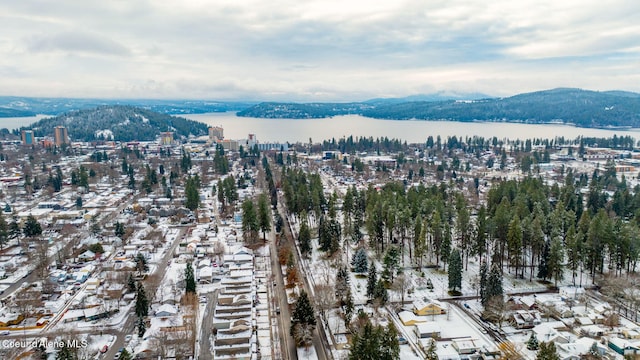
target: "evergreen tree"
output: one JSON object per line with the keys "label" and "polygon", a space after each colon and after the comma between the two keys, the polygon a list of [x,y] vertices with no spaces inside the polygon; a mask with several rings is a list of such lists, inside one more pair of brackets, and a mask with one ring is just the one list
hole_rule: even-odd
{"label": "evergreen tree", "polygon": [[135,314],[140,318],[148,316],[149,305],[144,286],[142,284],[138,284],[137,291],[136,301],[135,306]]}
{"label": "evergreen tree", "polygon": [[389,298],[388,292],[382,279],[379,279],[375,286],[373,293],[373,297],[380,302],[380,305],[385,305]]}
{"label": "evergreen tree", "polygon": [[259,224],[255,207],[253,203],[250,199],[246,199],[242,204],[242,228],[244,240],[253,243],[257,240],[259,228]]}
{"label": "evergreen tree", "polygon": [[261,194],[258,199],[258,220],[260,231],[264,232],[263,233],[263,240],[267,239],[266,238],[266,232],[271,231],[271,212],[266,194]]}
{"label": "evergreen tree", "polygon": [[55,357],[56,360],[77,360],[78,358],[72,348],[66,345],[66,342],[63,341],[61,346],[58,350]]}
{"label": "evergreen tree", "polygon": [[385,281],[392,284],[394,280],[399,268],[400,254],[398,248],[394,246],[391,246],[386,253],[383,260],[383,268],[382,277]]}
{"label": "evergreen tree", "polygon": [[124,348],[120,354],[120,360],[132,360],[133,358],[131,354],[130,354],[126,348]]}
{"label": "evergreen tree", "polygon": [[311,244],[311,236],[309,228],[306,221],[304,219],[300,226],[300,230],[298,236],[298,242],[302,256],[309,257],[311,253],[312,249]]}
{"label": "evergreen tree", "polygon": [[560,358],[557,352],[554,342],[541,342],[539,345],[539,350],[536,357],[536,360],[560,360]]}
{"label": "evergreen tree", "polygon": [[4,216],[0,210],[0,249],[3,249],[5,244],[9,241],[9,226],[6,221]]}
{"label": "evergreen tree", "polygon": [[484,306],[494,297],[499,296],[501,299],[503,295],[502,278],[502,273],[497,263],[493,263],[491,267],[487,281],[487,285],[485,291],[485,296],[486,298]]}
{"label": "evergreen tree", "polygon": [[128,276],[127,285],[128,291],[132,293],[136,291],[137,289],[136,283],[134,278],[132,274],[130,272]]}
{"label": "evergreen tree", "polygon": [[352,348],[348,358],[350,360],[399,360],[400,356],[400,349],[398,341],[398,333],[392,323],[385,328],[379,325],[374,327],[368,319],[363,328],[352,337]]}
{"label": "evergreen tree", "polygon": [[538,350],[539,346],[539,343],[537,338],[535,334],[536,333],[532,331],[529,340],[528,340],[526,345],[528,350],[532,350],[533,351]]}
{"label": "evergreen tree", "polygon": [[437,351],[436,342],[433,338],[430,342],[429,346],[426,350],[426,355],[425,360],[438,360],[439,358],[437,354]]}
{"label": "evergreen tree", "polygon": [[368,270],[368,261],[366,252],[364,248],[359,248],[355,253],[352,259],[352,265],[355,273],[366,273]]}
{"label": "evergreen tree", "polygon": [[82,197],[79,196],[77,197],[75,202],[76,206],[77,209],[81,209],[83,205],[83,202]]}
{"label": "evergreen tree", "polygon": [[14,239],[18,237],[22,231],[18,222],[18,218],[14,215],[10,224],[9,225],[9,238]]}
{"label": "evergreen tree", "polygon": [[480,264],[479,273],[479,289],[481,302],[484,306],[485,305],[487,301],[487,291],[488,273],[487,275],[488,270],[486,261],[484,261]]}
{"label": "evergreen tree", "polygon": [[27,218],[23,229],[23,232],[26,237],[34,237],[38,236],[42,234],[42,228],[41,226],[34,216],[30,214]]}
{"label": "evergreen tree", "polygon": [[340,266],[336,274],[335,289],[335,293],[340,303],[344,303],[344,297],[348,289],[350,288],[349,283],[349,274],[345,266]]}
{"label": "evergreen tree", "polygon": [[564,268],[563,264],[564,260],[564,249],[562,243],[561,237],[557,235],[551,242],[549,253],[549,257],[548,264],[549,274],[554,280],[554,284],[556,287],[559,280],[563,280],[564,272]]}
{"label": "evergreen tree", "polygon": [[386,329],[378,328],[379,336],[381,336],[380,345],[380,349],[378,353],[381,360],[392,360],[400,358],[400,349],[398,339],[398,332],[396,328],[392,322],[389,322]]}
{"label": "evergreen tree", "polygon": [[114,226],[114,234],[116,237],[123,238],[123,237],[125,234],[125,228],[123,224],[119,222],[116,222]]}
{"label": "evergreen tree", "polygon": [[136,256],[135,260],[136,264],[136,270],[137,270],[139,274],[145,273],[149,271],[149,268],[147,260],[143,254],[139,252]]}
{"label": "evergreen tree", "polygon": [[196,292],[196,284],[194,275],[194,271],[191,263],[190,262],[186,264],[185,273],[185,289],[186,293],[191,293],[195,294]]}
{"label": "evergreen tree", "polygon": [[295,306],[294,310],[292,314],[292,319],[290,331],[291,335],[293,335],[295,327],[301,325],[308,325],[312,327],[316,325],[316,321],[314,313],[314,310],[306,292],[302,290],[298,299]]}
{"label": "evergreen tree", "polygon": [[348,329],[352,319],[354,310],[354,302],[352,293],[350,288],[347,288],[347,293],[345,297],[345,302],[343,306],[344,310],[344,315],[345,327]]}
{"label": "evergreen tree", "polygon": [[550,249],[550,241],[547,240],[544,245],[543,250],[540,256],[540,261],[539,263],[537,277],[546,280],[550,275],[549,271]]}
{"label": "evergreen tree", "polygon": [[146,324],[143,317],[138,317],[137,323],[138,335],[139,338],[143,338],[146,331]]}
{"label": "evergreen tree", "polygon": [[198,187],[199,179],[196,177],[190,177],[186,180],[185,191],[185,206],[192,211],[195,211],[199,207],[200,203],[199,192]]}
{"label": "evergreen tree", "polygon": [[374,263],[373,262],[369,268],[367,284],[366,295],[367,297],[371,298],[374,296],[374,292],[376,284],[378,281],[376,267]]}
{"label": "evergreen tree", "polygon": [[449,257],[448,282],[449,290],[455,293],[461,288],[462,274],[462,262],[459,251],[456,247],[451,253]]}

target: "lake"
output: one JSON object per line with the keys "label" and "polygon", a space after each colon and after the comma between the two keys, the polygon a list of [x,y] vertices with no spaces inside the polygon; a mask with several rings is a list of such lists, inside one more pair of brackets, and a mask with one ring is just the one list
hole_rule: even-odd
{"label": "lake", "polygon": [[640,140],[640,129],[622,130],[613,130],[582,128],[559,124],[530,124],[491,122],[480,122],[468,123],[447,121],[399,120],[388,120],[374,119],[356,115],[349,115],[320,119],[271,119],[238,117],[233,113],[210,113],[208,114],[191,114],[184,117],[211,125],[224,127],[224,138],[235,139],[245,139],[249,133],[255,134],[259,142],[308,142],[310,138],[315,142],[352,135],[356,136],[397,138],[412,143],[425,142],[429,134],[435,138],[439,135],[444,139],[449,136],[467,137],[476,135],[487,138],[495,136],[499,138],[522,139],[563,137],[574,140],[577,136],[596,137],[607,137],[629,135]]}
{"label": "lake", "polygon": [[[222,113],[190,114],[181,116],[213,126],[223,126],[225,138],[234,139],[245,139],[250,133],[255,134],[259,142],[308,142],[310,137],[315,142],[350,136],[364,136],[396,138],[412,143],[425,142],[429,134],[435,138],[439,135],[444,139],[449,136],[467,137],[476,135],[488,138],[495,136],[501,139],[508,138],[513,139],[552,138],[562,136],[569,139],[573,139],[579,136],[594,137],[606,137],[629,135],[640,140],[640,129],[622,130],[590,129],[558,124],[542,124],[538,125],[517,123],[483,122],[468,123],[448,121],[398,120],[373,119],[357,115],[349,115],[318,119],[273,119],[238,117],[232,112]],[[0,128],[16,129],[22,126],[27,126],[46,116],[39,115],[35,117],[0,118]]]}

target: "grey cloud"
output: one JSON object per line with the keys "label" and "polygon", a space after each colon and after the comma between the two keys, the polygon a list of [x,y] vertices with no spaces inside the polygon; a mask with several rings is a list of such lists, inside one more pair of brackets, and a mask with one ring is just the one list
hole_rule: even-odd
{"label": "grey cloud", "polygon": [[109,38],[93,34],[79,32],[64,32],[51,35],[36,35],[26,40],[27,49],[32,52],[50,52],[54,51],[87,53],[99,55],[126,56],[131,55],[131,51],[123,45]]}

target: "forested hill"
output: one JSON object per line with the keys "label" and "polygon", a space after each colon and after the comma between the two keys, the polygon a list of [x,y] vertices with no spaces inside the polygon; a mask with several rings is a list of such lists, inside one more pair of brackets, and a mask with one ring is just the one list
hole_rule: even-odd
{"label": "forested hill", "polygon": [[162,131],[174,131],[174,138],[185,137],[190,135],[199,136],[208,134],[208,126],[202,123],[131,106],[115,105],[117,106],[101,106],[93,109],[73,111],[54,117],[42,119],[28,127],[35,130],[35,136],[53,136],[55,126],[64,126],[68,129],[69,137],[74,141],[90,141],[102,139],[112,139],[118,141],[131,141],[135,140],[144,141],[154,140]]}
{"label": "forested hill", "polygon": [[521,94],[510,97],[463,101],[459,100],[439,101],[412,101],[396,103],[366,103],[331,104],[261,103],[238,113],[239,116],[245,116],[271,118],[317,118],[348,114],[357,114],[373,118],[405,120],[409,119],[430,120],[477,121],[496,121],[538,123],[556,122],[574,124],[581,127],[640,127],[640,94],[619,91],[599,92],[577,89],[557,89]]}
{"label": "forested hill", "polygon": [[35,116],[36,114],[30,111],[12,109],[10,108],[0,107],[0,118],[13,117],[26,117]]}
{"label": "forested hill", "polygon": [[338,115],[355,114],[363,114],[365,111],[373,109],[375,106],[365,103],[287,103],[265,102],[250,107],[237,113],[238,116],[248,117],[269,118],[286,118],[295,119],[324,118]]}

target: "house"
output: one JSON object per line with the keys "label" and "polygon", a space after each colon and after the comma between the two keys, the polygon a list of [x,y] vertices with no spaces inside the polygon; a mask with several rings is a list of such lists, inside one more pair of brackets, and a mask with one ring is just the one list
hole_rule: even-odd
{"label": "house", "polygon": [[96,256],[96,254],[90,250],[87,250],[79,255],[78,254],[78,259],[83,262],[95,260]]}
{"label": "house", "polygon": [[204,283],[209,283],[209,285],[212,281],[213,275],[213,269],[210,267],[205,267],[200,269],[198,273],[199,275],[199,282]]}
{"label": "house", "polygon": [[555,329],[543,323],[534,327],[533,329],[539,341],[549,342],[554,341],[558,346],[558,343],[564,344],[569,342],[569,339],[564,335],[559,332]]}
{"label": "house", "polygon": [[428,338],[439,339],[441,336],[441,330],[439,324],[435,322],[426,322],[424,323],[419,323],[415,325],[414,330],[417,338]]}
{"label": "house", "polygon": [[417,317],[414,313],[407,311],[401,311],[398,315],[401,322],[406,326],[412,326],[417,324],[426,322],[426,319],[423,317]]}
{"label": "house", "polygon": [[5,327],[20,324],[24,318],[23,315],[16,313],[5,313],[7,314],[2,314],[0,317],[0,327]]}
{"label": "house", "polygon": [[469,338],[461,338],[452,340],[452,345],[455,350],[461,355],[465,355],[472,354],[476,353],[478,351],[478,347],[473,339]]}
{"label": "house", "polygon": [[540,314],[536,311],[517,310],[512,315],[514,324],[516,328],[521,329],[533,328],[535,326],[541,323]]}
{"label": "house", "polygon": [[441,314],[445,314],[446,310],[444,306],[440,301],[436,300],[432,300],[425,298],[421,300],[420,299],[413,301],[413,313],[416,315],[421,316]]}
{"label": "house", "polygon": [[608,341],[608,346],[617,353],[624,356],[631,355],[635,355],[640,354],[640,348],[631,344],[628,340],[619,338],[612,337]]}
{"label": "house", "polygon": [[605,330],[599,326],[597,325],[586,325],[588,326],[584,326],[579,330],[582,335],[594,338],[598,338],[604,336],[605,334]]}
{"label": "house", "polygon": [[162,304],[155,312],[155,316],[158,317],[168,317],[176,315],[178,311],[173,305],[167,304]]}

